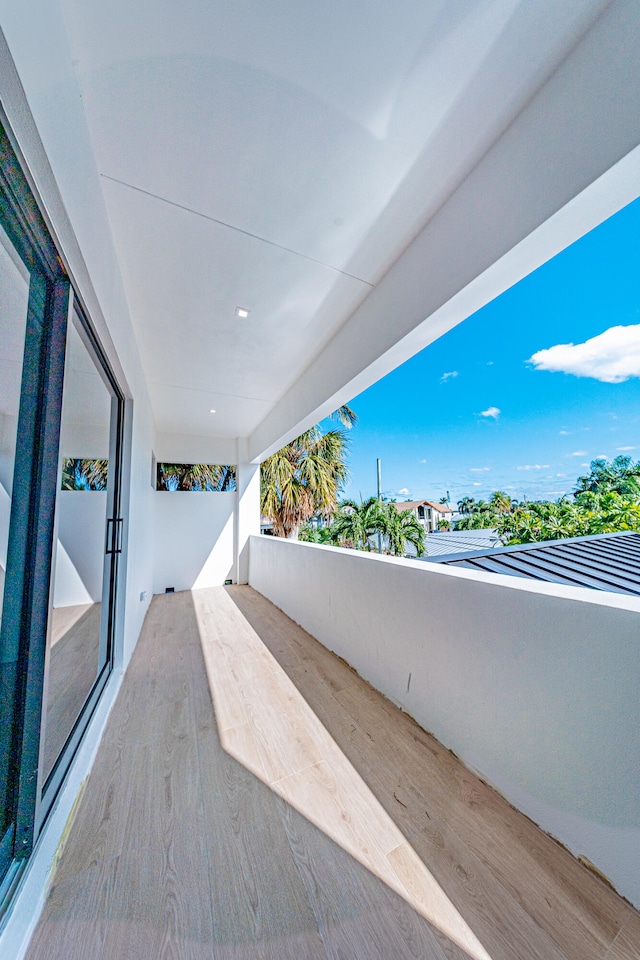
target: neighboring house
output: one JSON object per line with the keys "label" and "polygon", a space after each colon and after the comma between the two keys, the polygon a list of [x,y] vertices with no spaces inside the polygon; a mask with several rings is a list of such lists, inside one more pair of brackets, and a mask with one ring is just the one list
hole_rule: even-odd
{"label": "neighboring house", "polygon": [[273,535],[273,520],[269,517],[262,515],[260,517],[260,533],[264,535]]}
{"label": "neighboring house", "polygon": [[441,520],[446,520],[450,522],[453,512],[446,504],[438,503],[426,500],[395,502],[394,506],[400,511],[410,510],[424,527],[427,533],[431,533],[437,531]]}

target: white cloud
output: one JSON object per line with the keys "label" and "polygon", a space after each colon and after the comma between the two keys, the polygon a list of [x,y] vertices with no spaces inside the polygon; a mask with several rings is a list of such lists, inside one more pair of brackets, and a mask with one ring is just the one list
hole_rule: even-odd
{"label": "white cloud", "polygon": [[470,468],[470,472],[480,473],[489,471],[491,469],[487,466],[483,466],[485,467],[478,467]]}
{"label": "white cloud", "polygon": [[580,464],[580,466],[585,468],[590,466],[590,463],[586,462],[584,462]]}
{"label": "white cloud", "polygon": [[594,459],[608,460],[607,454],[602,453],[598,455]]}
{"label": "white cloud", "polygon": [[476,487],[481,486],[481,483],[479,482],[474,482],[473,481],[472,486]]}
{"label": "white cloud", "polygon": [[550,465],[549,464],[545,465],[541,465],[537,464],[533,465],[528,464],[528,465],[517,466],[516,470],[528,471],[532,470],[536,470],[549,469]]}
{"label": "white cloud", "polygon": [[426,464],[428,462],[427,459],[423,458],[424,459],[420,459],[419,463],[424,464]]}
{"label": "white cloud", "polygon": [[569,431],[562,429],[564,430],[560,430],[559,433],[561,435],[569,435]]}
{"label": "white cloud", "polygon": [[556,476],[558,478],[565,478],[566,476],[566,474],[562,473],[557,473]]}
{"label": "white cloud", "polygon": [[441,376],[440,381],[441,383],[445,383],[448,379],[455,378],[458,376],[458,371],[454,371],[446,372]]}
{"label": "white cloud", "polygon": [[480,416],[497,419],[501,412],[501,410],[495,406],[491,406],[485,410],[481,412]]}
{"label": "white cloud", "polygon": [[619,452],[626,452],[634,450],[638,448],[634,446],[622,446],[617,448],[618,453]]}
{"label": "white cloud", "polygon": [[489,361],[488,360],[487,365],[491,366],[489,365],[494,365],[494,361]]}
{"label": "white cloud", "polygon": [[585,456],[587,455],[587,451],[581,450],[573,452],[568,456],[580,457]]}
{"label": "white cloud", "polygon": [[397,495],[408,496],[410,493],[409,489],[405,487],[398,490],[396,492]]}
{"label": "white cloud", "polygon": [[581,343],[560,344],[538,351],[532,355],[528,362],[533,364],[537,370],[568,373],[580,377],[591,377],[603,382],[612,383],[621,383],[632,377],[640,377],[640,324],[624,326],[612,326],[602,333]]}

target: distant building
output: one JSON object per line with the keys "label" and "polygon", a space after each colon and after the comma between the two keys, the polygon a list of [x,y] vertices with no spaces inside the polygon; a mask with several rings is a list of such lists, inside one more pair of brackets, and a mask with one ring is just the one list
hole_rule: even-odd
{"label": "distant building", "polygon": [[446,520],[450,523],[453,512],[446,504],[424,500],[419,501],[413,501],[397,502],[393,504],[399,511],[411,510],[422,525],[424,526],[426,533],[431,533],[437,531],[441,520]]}

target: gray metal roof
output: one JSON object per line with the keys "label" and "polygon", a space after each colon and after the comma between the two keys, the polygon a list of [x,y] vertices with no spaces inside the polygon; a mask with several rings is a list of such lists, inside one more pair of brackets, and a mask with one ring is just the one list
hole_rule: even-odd
{"label": "gray metal roof", "polygon": [[463,554],[433,555],[423,558],[428,562],[434,562],[491,572],[640,596],[640,532],[622,532],[560,540],[472,551]]}
{"label": "gray metal roof", "polygon": [[496,531],[489,529],[484,530],[477,530],[441,532],[430,533],[424,538],[427,551],[427,556],[431,557],[463,553],[467,553],[471,551],[485,551],[494,547],[499,541]]}

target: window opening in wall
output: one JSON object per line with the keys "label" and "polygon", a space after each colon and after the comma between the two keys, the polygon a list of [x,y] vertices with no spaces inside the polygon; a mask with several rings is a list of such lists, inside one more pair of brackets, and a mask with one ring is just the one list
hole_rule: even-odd
{"label": "window opening in wall", "polygon": [[103,491],[107,489],[108,477],[108,459],[93,459],[64,457],[62,461],[62,472],[61,489],[68,491]]}
{"label": "window opening in wall", "polygon": [[160,491],[221,492],[232,492],[236,490],[236,467],[232,465],[208,464],[191,464],[157,463],[157,472],[156,489]]}

